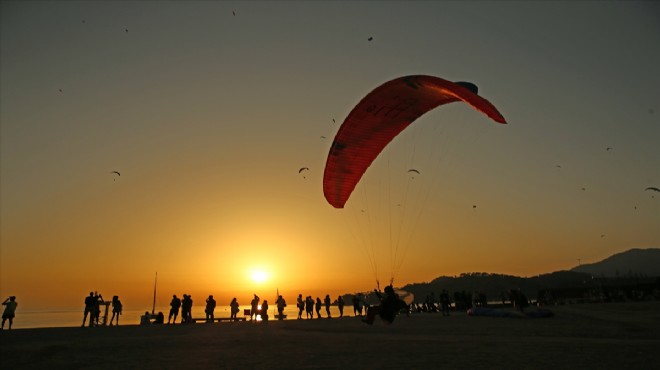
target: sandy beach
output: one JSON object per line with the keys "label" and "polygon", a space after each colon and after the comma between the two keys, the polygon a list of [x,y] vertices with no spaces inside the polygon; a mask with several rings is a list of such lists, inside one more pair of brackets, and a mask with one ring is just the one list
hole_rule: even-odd
{"label": "sandy beach", "polygon": [[391,326],[378,321],[370,327],[356,318],[271,321],[267,323],[246,322],[142,327],[134,325],[100,328],[57,328],[6,330],[0,333],[2,341],[0,352],[3,369],[184,369],[198,368],[261,369],[278,368],[301,369],[364,368],[444,368],[459,369],[492,368],[523,369],[581,369],[660,368],[660,302],[589,304],[552,307],[556,317],[544,319],[529,319],[470,317],[463,313],[455,313],[446,318],[438,314],[417,314],[410,317],[400,316]]}

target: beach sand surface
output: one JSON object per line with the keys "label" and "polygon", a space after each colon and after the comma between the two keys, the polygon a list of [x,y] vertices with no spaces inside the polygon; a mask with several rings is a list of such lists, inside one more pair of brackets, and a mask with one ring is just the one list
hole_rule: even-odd
{"label": "beach sand surface", "polygon": [[410,369],[433,368],[460,369],[660,369],[660,302],[649,302],[568,305],[549,308],[556,314],[553,318],[536,319],[472,317],[462,313],[453,313],[448,317],[430,313],[399,316],[391,326],[377,320],[371,327],[356,318],[271,321],[267,323],[238,322],[209,324],[140,326],[132,325],[116,327],[23,329],[0,332],[0,362],[2,369],[201,369],[216,368],[239,369],[332,369],[340,368],[384,369]]}

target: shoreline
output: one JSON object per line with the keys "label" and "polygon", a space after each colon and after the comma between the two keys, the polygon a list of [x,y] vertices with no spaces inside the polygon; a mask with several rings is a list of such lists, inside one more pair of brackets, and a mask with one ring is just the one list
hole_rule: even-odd
{"label": "shoreline", "polygon": [[660,363],[660,301],[647,302],[592,304],[552,307],[555,318],[527,319],[473,317],[457,312],[445,318],[439,314],[414,314],[410,317],[400,316],[390,326],[377,319],[373,327],[362,323],[359,318],[292,320],[261,322],[200,323],[189,325],[127,325],[92,329],[79,327],[18,329],[1,331],[2,343],[0,350],[3,367],[27,369],[49,368],[54,369],[86,368],[101,369],[126,368],[155,369],[194,368],[275,368],[316,369],[350,367],[373,368],[377,367],[398,368],[442,367],[455,369],[480,368],[548,369],[563,368],[651,368]]}

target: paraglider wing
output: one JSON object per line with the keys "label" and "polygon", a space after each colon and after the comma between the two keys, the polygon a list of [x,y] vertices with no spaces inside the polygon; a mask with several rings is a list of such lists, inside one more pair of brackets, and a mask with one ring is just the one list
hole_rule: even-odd
{"label": "paraglider wing", "polygon": [[458,101],[462,101],[499,123],[506,123],[505,119],[490,102],[474,93],[476,85],[468,83],[456,83],[432,76],[416,75],[402,77],[389,81],[373,90],[356,105],[339,128],[329,152],[324,173],[323,187],[326,199],[334,208],[343,208],[354,189],[366,170],[388,143],[421,115],[441,105]]}
{"label": "paraglider wing", "polygon": [[408,173],[413,172],[419,174],[421,173],[417,170],[415,169],[410,169],[406,172],[410,172]]}
{"label": "paraglider wing", "polygon": [[121,176],[121,174],[117,171],[113,171],[110,173],[117,174],[119,176]]}
{"label": "paraglider wing", "polygon": [[649,187],[644,190],[650,190],[658,192],[660,192],[660,189],[655,187]]}
{"label": "paraglider wing", "polygon": [[298,172],[301,173],[306,170],[310,170],[309,169],[308,167],[304,167],[300,168]]}

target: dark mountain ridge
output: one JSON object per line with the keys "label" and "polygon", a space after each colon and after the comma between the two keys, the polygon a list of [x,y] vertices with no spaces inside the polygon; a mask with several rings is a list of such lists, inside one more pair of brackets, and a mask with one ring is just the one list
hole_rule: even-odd
{"label": "dark mountain ridge", "polygon": [[616,277],[641,275],[644,276],[660,276],[660,248],[651,248],[649,249],[631,249],[627,251],[613,255],[599,262],[590,264],[582,264],[570,270],[572,271],[585,273],[601,277]]}
{"label": "dark mountain ridge", "polygon": [[634,249],[614,255],[602,261],[596,263],[580,265],[568,271],[559,271],[531,277],[520,277],[508,275],[488,273],[464,273],[458,276],[442,276],[435,279],[430,282],[409,284],[400,288],[415,295],[415,301],[420,302],[428,296],[438,297],[439,293],[446,289],[450,294],[457,292],[466,292],[470,294],[484,294],[489,301],[500,301],[503,295],[512,290],[519,290],[525,293],[530,299],[538,299],[540,295],[548,295],[580,297],[587,295],[619,294],[622,289],[629,291],[636,286],[653,290],[660,280],[660,249],[655,247],[650,249]]}

